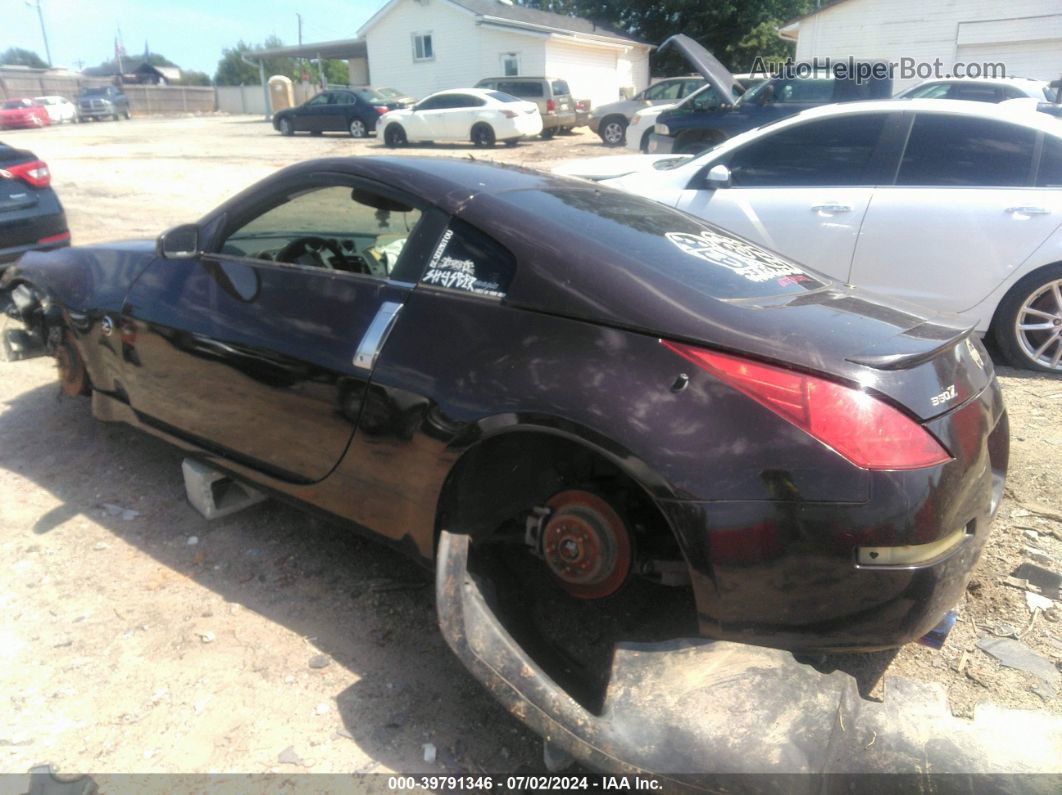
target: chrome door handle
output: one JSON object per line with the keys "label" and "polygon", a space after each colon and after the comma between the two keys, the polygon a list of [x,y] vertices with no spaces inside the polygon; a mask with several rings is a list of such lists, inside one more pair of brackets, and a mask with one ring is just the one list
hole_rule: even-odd
{"label": "chrome door handle", "polygon": [[822,213],[835,213],[837,214],[851,212],[851,206],[833,203],[823,203],[825,204],[814,205],[810,208],[813,212]]}
{"label": "chrome door handle", "polygon": [[357,349],[353,359],[354,366],[371,371],[374,367],[384,344],[394,324],[402,304],[388,301],[383,303],[365,333]]}
{"label": "chrome door handle", "polygon": [[1017,214],[1030,216],[1039,215],[1045,215],[1050,214],[1050,210],[1042,207],[1028,206],[1018,206],[1016,207],[1010,207],[1005,210],[1006,213],[1011,214]]}

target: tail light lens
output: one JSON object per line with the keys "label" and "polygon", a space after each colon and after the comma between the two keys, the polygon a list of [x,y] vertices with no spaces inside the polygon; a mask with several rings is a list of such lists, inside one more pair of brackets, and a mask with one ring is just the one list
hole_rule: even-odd
{"label": "tail light lens", "polygon": [[546,104],[546,113],[555,113],[556,109],[556,103],[554,99],[547,99]]}
{"label": "tail light lens", "polygon": [[388,112],[389,108],[383,105],[374,105],[374,109],[380,116]]}
{"label": "tail light lens", "polygon": [[51,176],[47,164],[39,160],[29,162],[7,167],[5,170],[14,178],[21,179],[33,187],[41,188],[46,187],[50,184]]}
{"label": "tail light lens", "polygon": [[939,465],[951,458],[940,444],[919,424],[899,411],[865,392],[823,379],[744,359],[673,342],[662,340],[663,345],[759,403],[837,452],[859,467],[874,470],[909,470]]}
{"label": "tail light lens", "polygon": [[519,115],[517,113],[509,110],[502,110],[501,113],[504,117],[510,119],[515,118]]}

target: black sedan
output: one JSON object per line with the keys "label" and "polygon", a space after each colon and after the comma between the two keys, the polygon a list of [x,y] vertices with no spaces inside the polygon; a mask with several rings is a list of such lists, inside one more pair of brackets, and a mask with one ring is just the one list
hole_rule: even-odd
{"label": "black sedan", "polygon": [[[446,638],[513,712],[539,729],[570,702],[547,697],[535,711],[514,705],[544,683],[559,683],[588,710],[599,710],[612,652],[598,653],[605,640],[667,641],[692,635],[795,649],[871,649],[901,645],[930,631],[959,599],[989,534],[1008,464],[1008,423],[992,364],[976,336],[944,319],[855,290],[671,208],[589,183],[468,160],[360,157],[311,161],[281,170],[194,223],[174,228],[155,241],[135,241],[27,255],[0,280],[7,314],[22,323],[4,337],[9,358],[58,354],[65,392],[91,395],[95,417],[131,424],[177,445],[217,473],[326,512],[437,569],[438,607]],[[517,648],[535,661],[507,670]],[[661,660],[683,646],[653,646]],[[490,583],[473,598],[472,582]]]}
{"label": "black sedan", "polygon": [[406,106],[404,102],[393,97],[387,97],[370,88],[325,90],[299,106],[278,111],[273,118],[273,127],[287,137],[299,132],[309,132],[316,135],[331,131],[343,131],[355,138],[364,138],[375,131],[377,119],[386,112]]}
{"label": "black sedan", "polygon": [[30,151],[13,148],[0,142],[0,271],[8,263],[15,260],[26,251],[52,249],[70,245],[70,236],[63,208],[51,184],[51,174],[48,166]]}

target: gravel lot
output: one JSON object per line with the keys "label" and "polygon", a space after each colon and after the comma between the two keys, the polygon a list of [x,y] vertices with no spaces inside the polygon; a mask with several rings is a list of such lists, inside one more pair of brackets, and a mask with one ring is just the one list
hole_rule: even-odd
{"label": "gravel lot", "polygon": [[[540,743],[485,694],[449,652],[435,628],[431,585],[423,573],[404,558],[300,512],[271,502],[213,524],[205,521],[185,502],[177,450],[129,428],[95,423],[85,400],[60,399],[50,359],[0,367],[0,616],[0,772],[24,773],[31,765],[49,761],[66,771],[510,772],[539,767]],[[980,701],[1062,713],[1062,698],[1045,690],[1034,676],[1001,666],[974,645],[984,635],[1013,635],[1058,666],[1062,651],[1059,608],[1031,611],[1024,591],[1002,582],[1024,560],[1059,572],[1062,562],[1062,379],[1001,369],[1012,426],[1012,468],[1006,500],[953,632],[940,653],[915,644],[896,652],[826,660],[858,675],[867,695],[881,695],[885,675],[900,675],[944,685],[955,713],[968,716]],[[197,218],[225,198],[285,164],[320,156],[387,153],[378,143],[337,136],[282,138],[258,118],[210,116],[93,124],[3,134],[7,143],[32,149],[49,162],[77,244],[155,235],[168,226]],[[483,152],[462,145],[403,150],[411,154],[484,157],[547,168],[560,160],[608,153],[585,129],[574,135]],[[436,762],[424,762],[424,743],[437,747]]]}

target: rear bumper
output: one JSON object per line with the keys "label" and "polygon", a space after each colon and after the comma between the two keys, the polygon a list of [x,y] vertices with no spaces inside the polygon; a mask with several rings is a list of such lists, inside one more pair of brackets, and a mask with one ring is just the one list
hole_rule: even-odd
{"label": "rear bumper", "polygon": [[[973,722],[951,716],[943,687],[889,678],[885,704],[861,700],[854,679],[838,671],[826,675],[796,661],[788,652],[727,642],[682,639],[656,644],[620,643],[615,647],[605,700],[597,713],[585,709],[551,679],[505,629],[489,602],[490,587],[470,570],[470,537],[442,532],[437,552],[436,595],[439,625],[448,645],[474,676],[514,716],[558,748],[596,770],[625,775],[652,775],[692,788],[719,787],[722,776],[748,774],[889,774],[1051,772],[1062,769],[1062,723],[1046,729],[1036,714],[1005,710],[979,710]],[[925,737],[947,739],[925,743]]]}
{"label": "rear bumper", "polygon": [[553,129],[563,127],[572,127],[577,125],[577,113],[573,110],[571,111],[566,111],[542,114],[543,129]]}
{"label": "rear bumper", "polygon": [[[763,500],[700,502],[659,500],[689,563],[700,631],[705,636],[789,649],[854,651],[895,647],[924,636],[961,598],[985,543],[1003,492],[1009,456],[1009,428],[998,385],[994,380],[978,398],[927,425],[955,458],[932,469],[868,473],[867,500],[847,503],[804,500],[793,490],[785,501]],[[869,562],[869,550],[884,562],[892,550],[915,551],[903,564]],[[786,493],[793,481],[784,472],[776,473],[778,492]]]}
{"label": "rear bumper", "polygon": [[40,216],[6,226],[0,225],[0,264],[12,262],[25,253],[31,251],[44,251],[70,246],[70,237],[64,212],[52,215]]}

